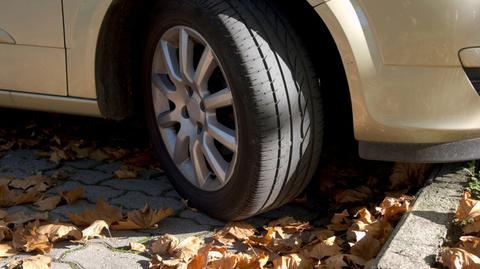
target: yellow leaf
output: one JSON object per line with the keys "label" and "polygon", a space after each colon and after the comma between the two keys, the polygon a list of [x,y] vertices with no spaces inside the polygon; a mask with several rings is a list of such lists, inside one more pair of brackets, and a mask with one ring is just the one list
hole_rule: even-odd
{"label": "yellow leaf", "polygon": [[115,230],[127,230],[146,229],[155,228],[160,221],[173,214],[173,210],[169,208],[165,209],[155,210],[151,209],[147,204],[143,209],[129,212],[127,218],[120,220],[116,223],[112,224],[111,228]]}
{"label": "yellow leaf", "polygon": [[8,269],[46,269],[50,268],[51,262],[52,262],[52,258],[42,255],[36,255],[36,256],[24,258],[19,260],[15,260],[8,264]]}
{"label": "yellow leaf", "polygon": [[108,231],[109,231],[109,226],[107,222],[103,220],[95,220],[89,227],[85,228],[82,232],[83,236],[82,240],[86,240],[94,238],[105,238],[105,237],[102,233],[104,229]]}
{"label": "yellow leaf", "polygon": [[61,201],[62,197],[57,195],[49,197],[48,197],[38,201],[33,204],[38,207],[37,208],[37,209],[42,211],[46,211],[55,209]]}
{"label": "yellow leaf", "polygon": [[38,233],[43,234],[47,236],[51,242],[56,242],[62,240],[68,239],[79,240],[82,238],[82,232],[75,226],[71,224],[63,223],[58,223],[54,224],[49,224],[38,227]]}
{"label": "yellow leaf", "polygon": [[85,191],[84,187],[80,186],[68,191],[63,191],[58,194],[69,204],[72,204],[78,200],[83,197]]}
{"label": "yellow leaf", "polygon": [[445,248],[441,253],[441,261],[443,265],[451,269],[477,269],[480,262],[480,258],[473,254],[465,250],[458,248]]}

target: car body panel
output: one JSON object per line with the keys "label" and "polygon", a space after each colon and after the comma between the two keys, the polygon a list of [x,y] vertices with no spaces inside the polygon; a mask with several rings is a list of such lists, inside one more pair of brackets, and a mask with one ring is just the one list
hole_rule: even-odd
{"label": "car body panel", "polygon": [[0,89],[56,95],[67,95],[66,69],[64,45],[62,5],[61,0],[1,0],[0,5],[0,27],[1,31],[0,46]]}
{"label": "car body panel", "polygon": [[[480,19],[480,3],[476,0],[438,0],[432,1],[388,0],[307,0],[326,24],[336,43],[346,72],[353,108],[355,138],[361,141],[391,143],[442,143],[476,138],[480,137],[480,98],[468,78],[458,57],[459,51],[468,47],[480,47],[480,35],[476,34]],[[6,0],[0,3],[0,27],[3,31],[4,44],[0,44],[0,88],[52,95],[69,95],[51,102],[70,104],[51,108],[52,111],[93,115],[100,115],[98,107],[84,113],[78,110],[94,103],[96,98],[95,62],[98,40],[103,20],[113,0],[63,0],[66,58],[67,66],[62,55],[65,51],[59,38],[61,24],[57,25],[40,38],[35,33],[30,37],[18,29],[25,23],[17,18],[2,19],[2,10],[4,3],[24,5],[35,0]],[[26,97],[21,94],[0,92],[0,104],[35,109],[34,94]],[[45,0],[40,4],[32,5],[24,8],[29,9],[36,7],[43,11],[49,3],[53,15],[35,27],[39,27],[50,21],[58,21],[58,5],[62,0]],[[465,52],[469,65],[480,63],[473,52]],[[40,102],[37,109],[48,110],[48,106],[42,104],[51,98],[39,96]],[[12,39],[16,42],[27,42],[27,46],[12,45]],[[12,27],[16,20],[20,25]],[[68,71],[68,94],[66,77]]]}
{"label": "car body panel", "polygon": [[[381,1],[375,0],[331,0],[315,8],[331,32],[339,49],[347,75],[353,107],[355,134],[356,139],[363,141],[398,143],[437,143],[455,141],[480,137],[480,98],[466,75],[458,59],[458,49],[477,43],[477,36],[469,37],[458,34],[463,40],[451,40],[455,45],[441,43],[442,50],[430,43],[430,51],[416,54],[417,45],[402,46],[401,40],[397,40],[396,51],[381,48],[391,45],[396,35],[402,36],[403,32],[389,32],[381,28],[385,25],[399,24],[391,28],[398,30],[401,24],[405,24],[405,18],[401,16],[394,21],[396,14],[403,14],[412,9],[412,5],[421,6],[423,1],[410,1],[384,0],[382,12],[373,6]],[[422,30],[423,36],[418,36],[411,24],[406,27],[407,35],[417,39],[418,43],[437,38],[438,33],[454,28],[458,31],[470,31],[474,23],[480,26],[480,17],[473,16],[467,24],[464,20],[450,21],[446,30],[440,22],[437,31],[426,32]],[[410,20],[419,22],[426,21],[431,25],[444,19],[442,11],[436,11],[428,20],[421,17],[426,14],[411,13]],[[480,8],[478,3],[468,0],[458,1],[457,6],[461,2],[469,6],[473,13]],[[435,3],[444,3],[435,9],[452,7],[445,1],[435,1]],[[411,53],[420,58],[409,61]],[[452,55],[445,59],[446,52]],[[430,61],[438,65],[426,64]],[[395,54],[404,55],[398,58]],[[442,42],[450,42],[447,38]]]}
{"label": "car body panel", "polygon": [[63,0],[64,4],[65,24],[65,38],[67,50],[68,73],[69,87],[69,96],[96,99],[95,70],[95,61],[98,37],[103,20],[112,0]]}

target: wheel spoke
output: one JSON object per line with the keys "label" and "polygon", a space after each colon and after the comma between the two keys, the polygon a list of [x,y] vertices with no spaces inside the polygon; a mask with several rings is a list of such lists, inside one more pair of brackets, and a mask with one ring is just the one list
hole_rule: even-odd
{"label": "wheel spoke", "polygon": [[225,183],[226,176],[226,172],[228,168],[228,164],[215,146],[212,138],[208,134],[204,133],[202,140],[202,148],[205,158],[210,165],[217,178],[221,184]]}
{"label": "wheel spoke", "polygon": [[158,118],[157,116],[157,121],[160,126],[164,128],[168,128],[174,126],[178,121],[178,117],[176,114],[178,113],[175,111],[167,111],[159,114]]}
{"label": "wheel spoke", "polygon": [[191,147],[190,152],[192,163],[194,169],[196,180],[199,186],[203,186],[205,184],[208,177],[210,173],[206,165],[204,157],[200,139],[197,137],[197,139],[193,140],[193,143],[191,143]]}
{"label": "wheel spoke", "polygon": [[204,50],[196,70],[195,72],[195,76],[194,80],[196,85],[199,90],[204,90],[208,81],[209,78],[214,70],[217,66],[217,64],[214,55],[212,51],[208,46]]}
{"label": "wheel spoke", "polygon": [[193,76],[194,72],[193,61],[193,55],[194,45],[191,41],[189,37],[188,32],[183,28],[181,28],[179,34],[179,53],[180,71],[183,77],[189,84],[193,84]]}
{"label": "wheel spoke", "polygon": [[161,54],[167,73],[171,80],[175,83],[181,83],[182,81],[181,75],[179,73],[179,62],[178,58],[176,54],[176,48],[175,48],[168,42],[163,40],[160,42],[161,50]]}
{"label": "wheel spoke", "polygon": [[186,130],[183,130],[186,128],[180,128],[180,130],[178,134],[177,135],[174,150],[173,156],[173,160],[177,165],[181,165],[184,161],[188,159],[189,143],[190,138],[189,135]]}
{"label": "wheel spoke", "polygon": [[[162,79],[162,74],[153,74],[152,77],[152,89],[153,89],[159,92],[166,98],[174,102],[174,103],[181,102],[182,102],[184,97],[175,89],[176,90],[171,90]],[[159,96],[154,96],[157,97]]]}
{"label": "wheel spoke", "polygon": [[227,89],[222,90],[211,95],[206,97],[204,100],[205,108],[208,110],[212,110],[223,107],[229,106],[233,104],[233,99],[232,94],[229,88],[225,88]]}
{"label": "wheel spoke", "polygon": [[209,135],[233,152],[235,153],[237,150],[237,144],[235,131],[215,121],[213,122],[209,122],[207,125],[207,131]]}

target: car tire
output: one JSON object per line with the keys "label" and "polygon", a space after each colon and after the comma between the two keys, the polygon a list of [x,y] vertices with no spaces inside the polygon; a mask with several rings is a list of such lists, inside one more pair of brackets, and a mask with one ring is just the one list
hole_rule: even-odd
{"label": "car tire", "polygon": [[[145,36],[145,47],[143,53],[142,75],[145,113],[153,146],[169,179],[181,196],[188,200],[190,205],[220,219],[229,220],[240,220],[280,206],[295,198],[307,185],[317,166],[322,145],[323,126],[322,107],[319,84],[311,63],[294,31],[275,6],[274,1],[266,0],[251,1],[247,0],[160,0],[151,11]],[[182,72],[182,63],[172,64],[170,59],[184,59],[191,56],[181,56],[183,46],[180,42],[176,45],[167,43],[175,41],[176,30],[180,34],[186,33],[204,46],[203,51],[192,57],[194,64],[200,65],[207,46],[211,49],[233,99],[233,113],[215,111],[217,117],[233,118],[235,123],[235,153],[220,153],[226,159],[230,158],[228,181],[219,183],[220,188],[204,189],[186,175],[197,173],[192,159],[198,159],[192,140],[196,140],[192,132],[185,145],[189,147],[190,165],[188,159],[179,165],[175,151],[178,145],[183,124],[160,125],[157,107],[159,102],[166,106],[169,92],[163,89],[159,98],[153,91],[157,82],[152,83],[158,64],[166,74],[159,74],[162,87],[176,87],[174,91],[177,95],[180,90],[167,72],[178,72],[185,81],[189,71]],[[191,123],[199,107],[187,98],[185,108],[180,108],[181,104],[168,102],[170,109],[161,113],[173,114],[179,108],[177,115],[182,115],[182,121],[189,119]],[[199,138],[211,128],[195,122]],[[208,184],[221,178],[210,173],[200,184]],[[159,48],[169,55],[156,65]],[[200,90],[184,86],[187,96]],[[215,140],[214,147],[221,152],[224,147]],[[216,172],[206,156],[206,168]],[[169,141],[171,134],[178,135],[174,143]],[[201,152],[205,153],[202,140],[198,138]],[[194,167],[192,172],[183,167]],[[167,147],[172,143],[174,149]],[[197,67],[194,72],[202,68]]]}

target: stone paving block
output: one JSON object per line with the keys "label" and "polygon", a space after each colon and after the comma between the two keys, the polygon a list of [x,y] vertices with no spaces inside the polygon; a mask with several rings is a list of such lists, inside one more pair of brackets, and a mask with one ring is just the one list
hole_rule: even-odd
{"label": "stone paving block", "polygon": [[223,226],[227,223],[210,217],[207,215],[200,212],[195,212],[190,209],[186,209],[179,214],[180,217],[187,219],[191,219],[195,221],[200,224],[220,227],[218,226]]}
{"label": "stone paving block", "polygon": [[95,206],[95,205],[85,200],[80,200],[71,205],[63,205],[56,208],[50,211],[49,215],[50,219],[55,220],[53,217],[61,217],[60,221],[68,220],[68,218],[67,213],[71,212],[72,213],[79,214],[83,211],[88,208],[92,208],[92,210]]}
{"label": "stone paving block", "polygon": [[100,199],[107,201],[112,198],[116,197],[124,193],[124,191],[118,190],[111,188],[103,186],[89,185],[84,185],[78,182],[74,181],[70,181],[61,185],[48,190],[47,193],[52,194],[57,194],[62,191],[68,191],[80,186],[84,187],[85,190],[83,198],[87,200],[92,203],[96,203]]}
{"label": "stone paving block", "polygon": [[21,259],[26,258],[31,256],[32,255],[24,254],[19,254],[14,256],[2,259],[0,259],[0,268],[7,268],[7,265],[11,262],[12,262],[17,259]]}
{"label": "stone paving block", "polygon": [[95,169],[96,170],[109,174],[113,174],[116,170],[120,169],[120,167],[124,164],[121,162],[112,162],[114,163],[109,163],[97,166]]}
{"label": "stone paving block", "polygon": [[130,179],[132,180],[126,179],[111,179],[100,184],[102,185],[109,186],[119,190],[140,191],[150,195],[155,196],[162,194],[165,190],[170,190],[173,188],[168,181],[160,180],[150,180]]}
{"label": "stone paving block", "polygon": [[169,191],[163,196],[168,197],[174,198],[179,200],[183,199],[181,197],[176,190],[173,190]]}
{"label": "stone paving block", "polygon": [[164,180],[168,181],[168,180],[165,175],[165,172],[163,171],[148,169],[144,169],[146,170],[142,170],[140,174],[141,174],[141,178],[145,179],[160,180]]}
{"label": "stone paving block", "polygon": [[69,264],[56,262],[53,262],[51,265],[50,269],[72,269]]}
{"label": "stone paving block", "polygon": [[70,180],[79,181],[85,184],[96,184],[105,180],[112,178],[112,176],[113,175],[102,172],[93,170],[76,170],[74,174],[70,177]]}
{"label": "stone paving block", "polygon": [[92,169],[96,167],[97,166],[102,165],[102,162],[100,162],[96,160],[88,159],[83,159],[85,160],[80,160],[70,161],[65,163],[65,166],[68,166],[73,167],[79,169]]}
{"label": "stone paving block", "polygon": [[107,244],[113,248],[122,248],[129,247],[130,242],[138,242],[147,239],[151,237],[151,235],[147,233],[138,231],[118,231],[112,230],[111,233],[112,237],[107,236],[107,238],[103,239],[94,239],[89,242],[103,242]]}
{"label": "stone paving block", "polygon": [[[46,159],[38,159],[35,156],[35,151],[31,150],[17,150],[9,153],[4,156],[0,161],[0,167],[8,168],[8,171],[14,171],[16,170],[25,172],[28,175],[36,174],[38,172],[52,169],[58,166],[57,164],[50,162]],[[7,172],[6,170],[2,172]]]}
{"label": "stone paving block", "polygon": [[131,269],[138,268],[146,268],[148,265],[149,259],[143,256],[135,254],[116,251],[108,248],[102,244],[92,244],[89,244],[83,249],[68,253],[61,260],[65,262],[73,262],[78,264],[85,269],[95,269],[99,268],[106,269],[112,269],[127,268]]}
{"label": "stone paving block", "polygon": [[180,209],[185,208],[181,201],[172,198],[155,196],[148,196],[140,192],[136,191],[131,191],[121,196],[113,199],[111,201],[112,204],[120,206],[127,209],[136,209],[143,208],[147,204],[149,204],[151,208],[157,209],[164,208],[171,208],[175,211],[179,211]]}
{"label": "stone paving block", "polygon": [[55,260],[58,260],[67,253],[73,251],[83,248],[84,246],[83,244],[74,242],[66,241],[63,241],[59,242],[55,242],[54,245],[53,249],[47,254],[45,254]]}
{"label": "stone paving block", "polygon": [[213,228],[207,225],[203,225],[199,224],[192,220],[174,217],[170,217],[161,221],[157,229],[147,230],[142,231],[148,233],[152,236],[158,236],[166,234],[170,234],[176,236],[180,239],[184,239],[190,236],[201,235],[207,236],[213,233]]}

